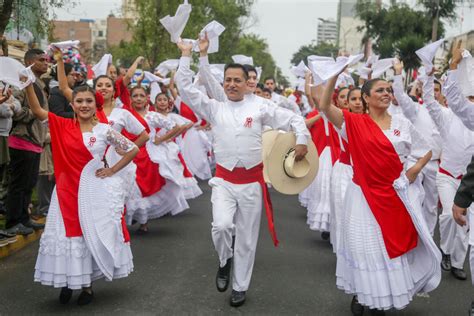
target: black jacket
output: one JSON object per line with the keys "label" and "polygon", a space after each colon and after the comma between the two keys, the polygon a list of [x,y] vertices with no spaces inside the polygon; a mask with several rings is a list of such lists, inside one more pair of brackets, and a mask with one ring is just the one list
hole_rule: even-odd
{"label": "black jacket", "polygon": [[67,118],[73,118],[74,114],[73,109],[69,102],[63,95],[60,91],[59,87],[53,87],[50,92],[50,96],[48,101],[49,105],[49,110],[53,113],[59,116]]}
{"label": "black jacket", "polygon": [[473,201],[474,197],[474,156],[473,156],[470,164],[468,165],[466,174],[462,177],[461,183],[457,191],[454,199],[454,203],[458,206],[464,208],[468,208]]}

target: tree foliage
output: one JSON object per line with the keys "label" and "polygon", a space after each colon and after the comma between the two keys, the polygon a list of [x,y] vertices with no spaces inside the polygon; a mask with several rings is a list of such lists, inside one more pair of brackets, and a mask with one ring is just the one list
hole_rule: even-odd
{"label": "tree foliage", "polygon": [[[255,35],[244,35],[242,26],[244,21],[249,15],[254,0],[192,0],[192,11],[182,37],[196,39],[199,33],[205,25],[213,20],[217,21],[227,28],[219,38],[219,52],[209,55],[210,63],[228,63],[232,61],[231,56],[235,54],[242,54],[252,56],[256,65],[263,67],[263,76],[272,75],[276,74],[279,78],[281,83],[288,83],[287,79],[281,75],[281,70],[276,67],[275,62],[269,53],[267,42]],[[174,15],[178,6],[183,0],[158,1],[154,0],[135,0],[135,11],[138,20],[132,22],[129,26],[134,35],[131,43],[121,43],[118,47],[109,48],[115,60],[119,60],[119,64],[128,65],[139,55],[144,55],[150,67],[154,67],[162,61],[167,59],[178,58],[180,53],[175,44],[170,41],[170,36],[158,20],[168,14]]]}
{"label": "tree foliage", "polygon": [[301,46],[296,53],[294,53],[292,58],[291,63],[295,65],[299,64],[302,61],[307,62],[307,57],[311,55],[325,56],[332,57],[336,57],[337,55],[338,49],[334,44],[324,42],[318,45],[314,43],[307,45]]}
{"label": "tree foliage", "polygon": [[[448,19],[455,19],[454,11],[455,5],[453,1],[439,1],[440,8],[433,6],[434,1],[419,1],[423,10],[411,8],[407,5],[394,3],[389,7],[380,7],[371,0],[358,0],[356,6],[356,11],[359,18],[366,23],[363,27],[359,28],[359,31],[365,31],[366,38],[372,38],[374,41],[373,48],[375,52],[381,55],[381,58],[391,57],[397,54],[403,59],[406,69],[413,69],[419,66],[419,60],[414,52],[425,45],[432,39],[433,16],[439,8],[439,16]],[[437,39],[441,38],[445,32],[443,21],[439,21],[437,32]]]}

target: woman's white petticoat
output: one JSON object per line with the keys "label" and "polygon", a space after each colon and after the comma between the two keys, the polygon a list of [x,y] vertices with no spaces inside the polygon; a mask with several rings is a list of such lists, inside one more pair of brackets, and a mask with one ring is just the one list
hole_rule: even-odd
{"label": "woman's white petticoat", "polygon": [[319,168],[318,173],[314,181],[308,188],[307,224],[309,225],[311,230],[325,231],[329,231],[330,215],[330,186],[332,167],[332,163],[330,147],[326,147],[321,154],[319,158]]}
{"label": "woman's white petticoat", "polygon": [[208,155],[212,148],[212,145],[207,136],[203,131],[197,131],[194,127],[187,131],[181,143],[181,148],[182,154],[188,168],[192,174],[202,180],[209,180],[212,176],[211,168]]}
{"label": "woman's white petticoat", "polygon": [[[133,270],[133,259],[129,242],[125,244],[120,221],[124,203],[124,195],[123,180],[116,176],[104,179],[90,179],[102,163],[96,159],[91,161],[84,169],[81,179],[79,199],[79,217],[84,236],[80,237],[66,237],[64,224],[57,197],[56,188],[53,193],[44,231],[41,238],[39,251],[35,267],[34,280],[44,285],[49,285],[57,288],[66,287],[73,289],[79,289],[90,286],[93,281],[104,277],[109,280],[127,277]],[[97,196],[84,196],[84,192],[88,194],[93,191],[97,192]],[[105,253],[103,249],[107,249],[111,252]],[[100,231],[100,237],[96,233]],[[99,188],[96,187],[100,181]]]}
{"label": "woman's white petticoat", "polygon": [[395,189],[407,208],[419,236],[417,247],[405,254],[393,259],[389,259],[380,228],[368,205],[360,187],[351,181],[347,188],[342,219],[343,230],[338,250],[336,274],[338,287],[349,294],[357,295],[358,301],[363,305],[373,308],[386,310],[392,308],[401,309],[407,306],[417,292],[429,292],[437,287],[441,279],[441,272],[440,268],[441,254],[432,239],[421,212],[421,205],[416,197],[419,193],[419,184],[408,186],[408,181],[404,174],[394,182]]}
{"label": "woman's white petticoat", "polygon": [[346,194],[347,187],[352,180],[353,174],[352,166],[337,161],[333,167],[331,179],[331,211],[330,234],[330,240],[333,247],[333,251],[337,254],[338,244],[341,240],[343,224],[342,226],[345,193]]}

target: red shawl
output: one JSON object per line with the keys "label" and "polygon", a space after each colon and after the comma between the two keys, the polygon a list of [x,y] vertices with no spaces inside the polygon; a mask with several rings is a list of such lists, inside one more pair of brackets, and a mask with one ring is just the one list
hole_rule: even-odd
{"label": "red shawl", "polygon": [[[166,184],[166,180],[159,174],[159,165],[151,161],[145,145],[139,148],[139,152],[133,160],[137,167],[136,174],[136,181],[143,197],[148,197],[158,192]],[[146,129],[147,133],[150,133],[150,128],[144,118],[132,108],[128,108],[128,109]],[[139,137],[123,130],[122,134],[133,142]]]}
{"label": "red shawl", "polygon": [[329,144],[331,151],[332,164],[334,165],[339,158],[340,158],[341,150],[341,149],[338,132],[335,129],[332,123],[328,122],[329,132]]}
{"label": "red shawl", "polygon": [[406,253],[417,246],[418,235],[408,211],[392,185],[395,180],[400,177],[403,167],[398,155],[392,144],[377,124],[366,114],[354,114],[344,110],[344,114],[349,150],[352,158],[354,174],[353,181],[360,186],[371,210],[380,227],[389,257],[393,259]]}
{"label": "red shawl", "polygon": [[94,158],[85,146],[83,140],[83,136],[78,124],[75,120],[63,118],[49,112],[48,115],[48,120],[51,137],[52,151],[56,182],[56,190],[66,232],[66,237],[75,237],[82,236],[78,213],[78,194],[80,178],[83,169],[88,162]]}
{"label": "red shawl", "polygon": [[[325,134],[324,123],[322,118],[319,118],[309,129],[310,133],[313,141],[317,149],[318,153],[319,157],[326,146],[327,148],[329,141],[328,137]],[[314,110],[307,115],[307,119],[309,119],[318,115],[320,113],[316,110]]]}
{"label": "red shawl", "polygon": [[[199,121],[192,109],[183,102],[181,102],[180,107],[180,115],[193,122],[193,123],[197,123]],[[208,123],[204,120],[201,120],[200,126],[204,126]]]}
{"label": "red shawl", "polygon": [[121,102],[125,105],[123,106],[129,106],[131,104],[130,93],[128,89],[125,85],[123,81],[123,77],[120,77],[115,83],[115,92],[114,97],[116,98],[120,98]]}

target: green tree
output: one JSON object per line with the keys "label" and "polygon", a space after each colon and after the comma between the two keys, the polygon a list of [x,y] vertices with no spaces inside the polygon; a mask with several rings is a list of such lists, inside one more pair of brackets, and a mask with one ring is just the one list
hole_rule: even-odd
{"label": "green tree", "polygon": [[338,48],[334,45],[330,43],[323,42],[318,45],[313,42],[312,44],[301,46],[296,53],[294,53],[292,58],[291,63],[295,65],[299,64],[302,61],[307,62],[307,57],[311,55],[326,56],[334,57],[337,56]]}
{"label": "green tree", "polygon": [[[359,18],[366,23],[363,27],[359,28],[359,31],[366,31],[365,37],[374,39],[373,49],[376,53],[380,54],[382,58],[391,57],[397,54],[403,59],[406,70],[414,69],[419,66],[419,60],[415,53],[416,50],[422,47],[432,39],[432,23],[433,19],[432,14],[428,8],[421,10],[411,8],[405,4],[393,4],[389,7],[381,7],[370,0],[358,0],[356,6],[356,11]],[[440,38],[445,32],[444,23],[439,21],[436,39]],[[443,13],[444,17],[449,17],[449,13]],[[421,1],[428,5],[429,1]]]}

